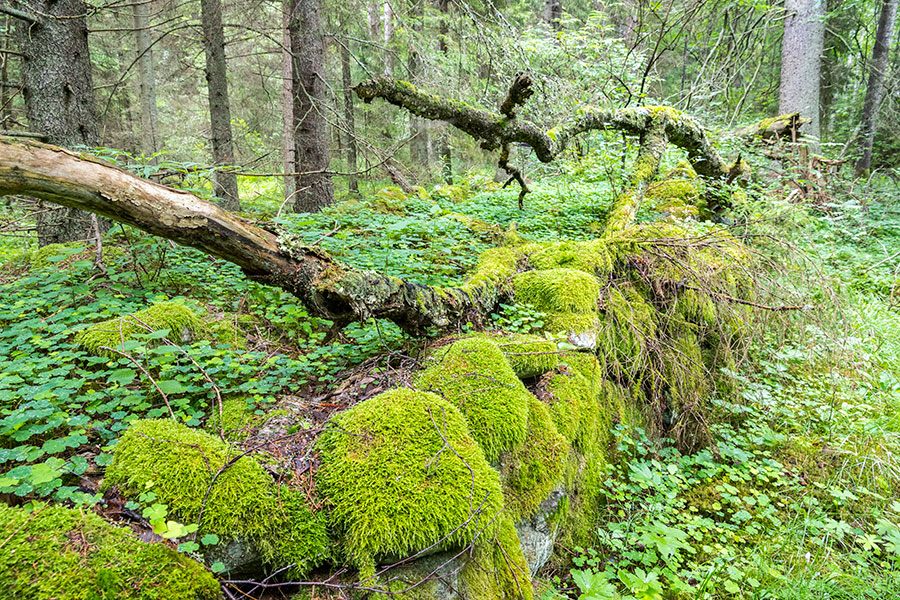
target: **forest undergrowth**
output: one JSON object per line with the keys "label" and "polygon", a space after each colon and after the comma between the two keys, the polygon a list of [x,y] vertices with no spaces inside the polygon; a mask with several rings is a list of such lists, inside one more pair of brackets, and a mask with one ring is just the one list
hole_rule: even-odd
{"label": "forest undergrowth", "polygon": [[[788,177],[757,182],[736,212],[733,228],[769,258],[771,284],[790,291],[806,308],[780,312],[759,310],[750,358],[728,373],[734,393],[710,398],[712,444],[694,454],[682,455],[668,439],[654,439],[639,428],[619,426],[615,432],[621,460],[610,466],[594,538],[588,547],[559,548],[552,564],[539,574],[543,598],[655,600],[665,598],[900,598],[900,392],[900,216],[892,204],[896,183],[874,179],[862,192],[839,180],[800,200],[812,184]],[[104,237],[101,262],[90,242],[36,251],[18,237],[0,237],[0,493],[11,503],[65,502],[103,507],[98,485],[117,439],[134,419],[172,415],[192,428],[208,424],[222,398],[244,398],[248,412],[260,417],[287,395],[311,398],[339,383],[338,374],[369,361],[375,371],[387,375],[400,359],[417,356],[422,344],[387,322],[353,324],[337,335],[284,292],[247,281],[235,266],[117,225]],[[523,212],[516,209],[516,190],[501,189],[485,174],[472,172],[454,186],[439,185],[408,195],[387,185],[347,199],[316,215],[282,215],[265,183],[241,182],[261,193],[245,205],[248,218],[273,221],[349,264],[440,286],[461,282],[482,251],[515,235],[534,240],[593,238],[602,228],[619,173],[607,157],[588,154],[534,183]],[[199,319],[133,334],[113,352],[88,352],[78,334],[90,325],[140,311],[163,301],[185,306]],[[188,526],[166,518],[168,509],[149,492],[128,506],[154,524],[154,530],[189,554],[218,539],[187,540]],[[507,307],[493,317],[495,327],[523,333],[538,329],[544,315],[525,306]],[[16,218],[15,205],[3,205],[4,217]],[[638,220],[659,218],[648,206]],[[605,178],[594,177],[601,162]]]}

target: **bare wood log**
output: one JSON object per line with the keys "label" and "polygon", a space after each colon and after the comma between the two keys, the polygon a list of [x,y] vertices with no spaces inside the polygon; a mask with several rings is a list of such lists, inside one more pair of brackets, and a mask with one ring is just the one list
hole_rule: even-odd
{"label": "bare wood log", "polygon": [[292,242],[287,234],[281,236],[254,226],[220,207],[191,194],[142,179],[108,163],[54,146],[2,136],[0,140],[0,195],[23,194],[65,206],[87,210],[239,265],[249,279],[284,289],[297,297],[314,315],[333,320],[338,325],[374,317],[391,320],[407,332],[420,334],[430,327],[445,330],[470,321],[479,322],[497,305],[501,293],[499,287],[488,282],[469,284],[456,288],[431,287],[341,265],[320,249]]}

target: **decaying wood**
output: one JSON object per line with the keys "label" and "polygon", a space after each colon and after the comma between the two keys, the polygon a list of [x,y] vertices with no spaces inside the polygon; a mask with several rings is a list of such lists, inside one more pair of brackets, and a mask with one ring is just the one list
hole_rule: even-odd
{"label": "decaying wood", "polygon": [[802,125],[809,121],[800,117],[800,113],[791,113],[763,120],[734,132],[736,137],[769,141],[781,140],[795,142],[800,138],[799,130]]}
{"label": "decaying wood", "polygon": [[392,321],[408,332],[421,333],[429,328],[447,329],[468,321],[476,322],[488,315],[499,299],[499,291],[491,286],[452,288],[429,287],[368,271],[357,270],[342,265],[317,248],[297,244],[257,227],[219,207],[192,194],[139,178],[113,165],[54,146],[7,137],[0,139],[0,195],[27,195],[65,206],[87,210],[239,265],[250,279],[281,288],[296,296],[313,314],[342,324],[374,317]]}

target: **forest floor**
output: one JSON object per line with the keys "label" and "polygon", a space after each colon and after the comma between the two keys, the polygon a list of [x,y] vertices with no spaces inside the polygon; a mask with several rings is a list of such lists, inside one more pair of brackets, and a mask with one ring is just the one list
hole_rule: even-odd
{"label": "forest floor", "polygon": [[[898,191],[891,181],[875,182],[862,194],[839,182],[804,197],[794,180],[762,182],[741,208],[742,230],[776,266],[768,276],[774,285],[789,287],[806,309],[784,313],[760,312],[750,358],[732,373],[736,394],[710,398],[710,447],[684,456],[664,439],[650,439],[641,429],[620,427],[616,435],[624,460],[611,467],[593,545],[585,548],[558,548],[558,557],[541,575],[542,598],[785,598],[900,598],[900,254],[900,210],[888,199]],[[36,499],[92,504],[101,497],[94,485],[111,458],[110,449],[131,420],[168,414],[159,392],[164,392],[177,417],[190,426],[202,427],[214,408],[216,395],[245,397],[258,415],[288,396],[320,400],[340,383],[339,375],[355,368],[371,378],[359,388],[367,395],[403,376],[403,356],[416,356],[422,345],[389,323],[354,324],[326,342],[329,323],[315,319],[287,293],[246,281],[235,266],[116,225],[104,240],[103,269],[95,267],[93,248],[81,244],[37,254],[18,237],[0,237],[0,494],[12,503]],[[481,173],[409,198],[387,189],[340,203],[320,214],[279,216],[276,194],[245,195],[249,217],[262,221],[272,219],[349,264],[441,286],[462,281],[482,250],[496,244],[514,223],[519,234],[535,240],[592,239],[601,228],[613,194],[606,182],[586,175],[593,166],[576,164],[563,173],[535,182],[524,211],[517,211],[515,190],[501,190]],[[121,357],[92,357],[73,340],[73,334],[92,323],[140,310],[158,301],[173,301],[192,308],[210,325],[211,339],[161,346],[139,338]],[[493,320],[498,329],[532,331],[542,315],[520,307],[505,307]],[[13,205],[2,216],[18,217]]]}

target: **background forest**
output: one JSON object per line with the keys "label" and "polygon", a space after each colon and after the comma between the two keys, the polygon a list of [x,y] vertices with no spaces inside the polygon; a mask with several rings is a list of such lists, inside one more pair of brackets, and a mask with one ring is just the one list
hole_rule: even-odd
{"label": "background forest", "polygon": [[446,599],[900,598],[900,179],[900,57],[896,0],[787,0],[779,4],[710,0],[621,1],[301,0],[19,0],[0,3],[0,430],[0,598],[394,598]]}

